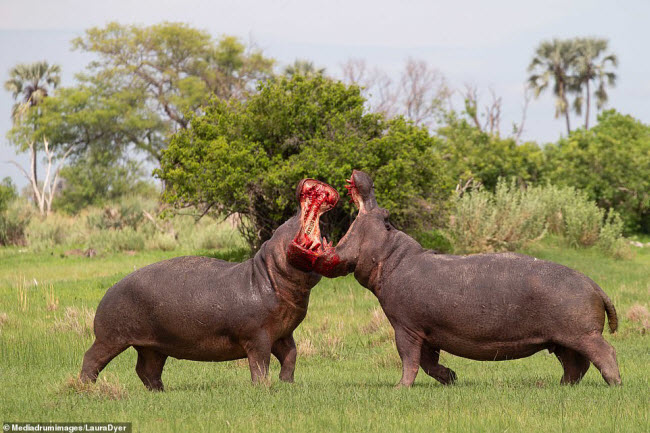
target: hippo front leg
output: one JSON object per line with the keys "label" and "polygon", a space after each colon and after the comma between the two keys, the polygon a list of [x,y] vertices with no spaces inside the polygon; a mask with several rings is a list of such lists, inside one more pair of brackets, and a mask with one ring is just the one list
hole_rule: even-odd
{"label": "hippo front leg", "polygon": [[294,381],[294,372],[296,363],[297,353],[295,342],[293,336],[291,335],[278,340],[272,345],[272,353],[277,358],[280,363],[281,367],[279,378],[283,381],[293,383]]}
{"label": "hippo front leg", "polygon": [[251,379],[254,384],[263,383],[268,383],[269,369],[271,350],[271,344],[269,336],[265,333],[262,333],[252,340],[247,342],[244,346],[245,350],[246,350],[251,374]]}
{"label": "hippo front leg", "polygon": [[410,387],[413,383],[418,373],[420,365],[421,353],[421,349],[423,342],[422,338],[404,328],[395,327],[395,336],[397,349],[402,362],[402,366],[403,370],[401,379],[397,386],[398,388],[403,387]]}

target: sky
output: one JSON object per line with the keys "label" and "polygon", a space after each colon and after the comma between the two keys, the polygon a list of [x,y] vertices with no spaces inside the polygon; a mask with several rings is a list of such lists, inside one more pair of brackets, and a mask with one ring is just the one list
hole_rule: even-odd
{"label": "sky", "polygon": [[[487,102],[490,88],[503,99],[502,129],[507,132],[512,122],[520,122],[527,67],[540,41],[557,37],[595,36],[610,39],[610,48],[619,58],[618,83],[610,92],[609,106],[650,124],[650,61],[647,44],[650,39],[650,1],[550,0],[533,2],[525,0],[456,0],[452,1],[388,0],[358,1],[266,0],[210,1],[182,0],[0,0],[0,79],[4,84],[13,65],[43,60],[62,65],[62,85],[73,85],[75,73],[81,72],[92,59],[91,55],[69,50],[71,38],[83,35],[85,29],[115,21],[125,24],[149,25],[163,21],[182,21],[216,36],[234,35],[253,42],[282,66],[298,58],[310,60],[333,76],[340,74],[340,65],[350,58],[362,58],[396,78],[408,58],[423,60],[443,73],[453,89],[462,89],[466,83],[476,86]],[[530,102],[523,138],[541,143],[556,141],[565,132],[563,119],[554,119],[554,103],[550,93]],[[17,154],[4,137],[10,126],[11,94],[0,88],[0,179],[9,176],[21,187],[27,183],[18,170],[4,161],[12,159],[27,168],[27,154]],[[574,117],[572,125],[582,122]]]}

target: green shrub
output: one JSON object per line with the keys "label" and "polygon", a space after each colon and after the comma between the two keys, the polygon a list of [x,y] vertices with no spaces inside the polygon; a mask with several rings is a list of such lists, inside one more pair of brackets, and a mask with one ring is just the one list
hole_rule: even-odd
{"label": "green shrub", "polygon": [[520,248],[527,243],[542,238],[547,231],[561,236],[567,244],[573,247],[586,247],[598,244],[602,250],[616,257],[626,257],[626,245],[622,237],[623,223],[620,217],[612,210],[605,219],[605,212],[590,201],[585,193],[571,188],[548,185],[528,188],[518,188],[514,181],[508,182],[502,179],[497,184],[495,194],[481,189],[470,192],[456,199],[450,220],[446,232],[456,252],[482,252],[512,250]]}
{"label": "green shrub", "polygon": [[497,184],[495,194],[481,189],[470,192],[457,199],[447,230],[448,235],[454,247],[454,251],[468,253],[513,250],[520,248],[528,242],[542,237],[546,231],[546,221],[543,209],[543,203],[540,197],[517,187],[514,181],[509,183],[501,179]]}
{"label": "green shrub", "polygon": [[113,252],[120,251],[141,251],[145,249],[146,236],[141,232],[139,232],[130,227],[118,230],[103,230],[94,232],[87,241],[87,246],[102,251],[109,251]]}
{"label": "green shrub", "polygon": [[436,229],[428,231],[417,231],[411,234],[423,247],[441,253],[447,253],[453,251],[453,246],[449,240],[441,230],[434,230]]}
{"label": "green shrub", "polygon": [[80,226],[76,220],[63,214],[53,213],[44,218],[33,218],[28,226],[26,232],[27,242],[31,250],[40,251],[60,245],[76,245],[83,242],[84,237],[83,226]]}
{"label": "green shrub", "polygon": [[[239,226],[241,233],[254,249],[270,237],[277,227],[295,214],[298,204],[295,198],[295,189],[301,178],[312,177],[327,182],[341,192],[346,180],[354,168],[366,171],[375,179],[377,200],[392,211],[391,218],[402,227],[410,229],[431,228],[444,218],[452,186],[440,154],[435,145],[436,140],[428,131],[400,118],[387,120],[380,115],[366,113],[360,89],[319,76],[309,77],[299,76],[270,80],[261,85],[258,91],[243,102],[215,100],[191,120],[191,128],[180,130],[172,136],[169,146],[162,152],[161,168],[154,172],[165,184],[164,200],[179,208],[190,206],[229,214],[236,213],[246,217],[246,224]],[[353,219],[354,208],[343,199],[342,204],[323,216],[324,230],[330,237],[342,236]]]}
{"label": "green shrub", "polygon": [[605,221],[600,230],[597,246],[606,253],[617,258],[630,258],[633,253],[629,245],[622,236],[624,228],[624,223],[622,219],[614,210],[610,210]]}
{"label": "green shrub", "polygon": [[13,245],[24,245],[27,243],[26,236],[26,230],[34,214],[32,207],[26,201],[18,199],[17,199],[3,205],[6,208],[0,212],[0,245],[4,246]]}
{"label": "green shrub", "polygon": [[628,233],[639,231],[650,233],[650,126],[639,121],[630,116],[619,113],[614,110],[607,110],[598,115],[598,124],[588,130],[582,129],[575,130],[566,138],[545,147],[546,165],[546,178],[554,184],[574,186],[585,193],[603,209],[615,209],[623,219],[625,229]]}

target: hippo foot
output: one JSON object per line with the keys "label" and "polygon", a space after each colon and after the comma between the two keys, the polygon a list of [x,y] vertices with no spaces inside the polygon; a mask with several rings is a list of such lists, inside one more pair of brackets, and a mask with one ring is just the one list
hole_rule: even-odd
{"label": "hippo foot", "polygon": [[453,385],[457,380],[457,375],[453,370],[449,369],[448,370],[448,380],[444,383],[442,384],[447,385]]}

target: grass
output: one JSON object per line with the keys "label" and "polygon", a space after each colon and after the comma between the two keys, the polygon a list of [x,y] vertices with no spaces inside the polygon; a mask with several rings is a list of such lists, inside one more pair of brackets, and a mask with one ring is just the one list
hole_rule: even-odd
{"label": "grass", "polygon": [[[526,253],[568,265],[594,278],[612,298],[619,312],[620,332],[606,337],[617,350],[624,387],[608,388],[595,368],[591,368],[579,386],[560,387],[561,368],[554,356],[543,352],[522,360],[503,362],[476,362],[442,353],[442,363],[458,372],[459,382],[451,387],[443,387],[421,371],[412,389],[394,389],[401,372],[391,330],[373,295],[358,285],[351,276],[335,280],[324,280],[313,289],[308,316],[295,333],[299,354],[295,385],[278,381],[279,364],[273,359],[271,386],[252,386],[246,362],[207,363],[169,359],[163,375],[166,393],[148,393],[135,374],[135,351],[131,348],[111,362],[96,385],[90,386],[76,382],[83,354],[92,342],[86,323],[106,289],[134,269],[156,261],[192,252],[188,251],[146,251],[131,255],[116,253],[93,258],[64,256],[46,251],[37,254],[16,249],[0,249],[0,416],[2,420],[29,421],[100,421],[133,422],[134,431],[156,432],[189,431],[450,431],[540,431],[649,432],[650,347],[644,323],[627,319],[627,312],[637,305],[647,308],[650,291],[650,248],[640,249],[632,260],[613,260],[592,249],[572,250],[551,239],[527,248]],[[235,249],[208,253],[226,259],[242,259],[246,252]]]}

